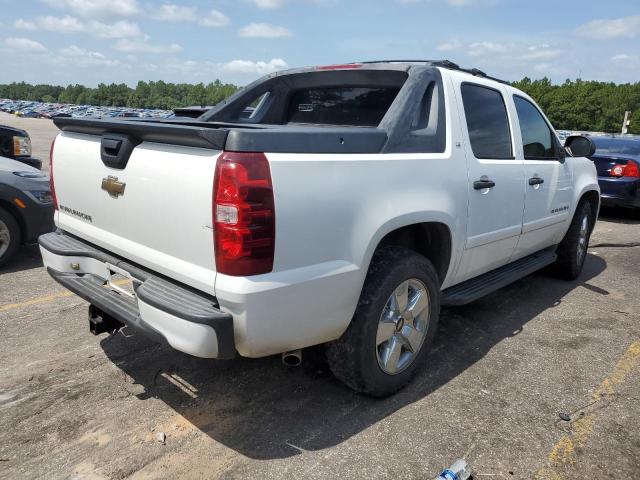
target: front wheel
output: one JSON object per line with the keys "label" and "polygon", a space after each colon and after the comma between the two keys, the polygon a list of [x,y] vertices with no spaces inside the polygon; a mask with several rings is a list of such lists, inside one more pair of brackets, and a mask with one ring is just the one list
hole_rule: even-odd
{"label": "front wheel", "polygon": [[440,293],[438,277],[431,263],[424,257],[410,250],[397,247],[382,248],[374,255],[356,311],[350,325],[342,337],[328,345],[327,356],[331,370],[337,378],[355,390],[372,396],[381,397],[394,393],[406,385],[425,360],[428,347],[436,333],[440,307]]}
{"label": "front wheel", "polygon": [[593,228],[592,221],[592,211],[591,204],[587,201],[582,201],[577,208],[568,231],[557,249],[558,258],[555,265],[555,272],[562,278],[569,280],[575,280],[580,274],[583,268],[587,253],[591,233]]}
{"label": "front wheel", "polygon": [[18,249],[20,242],[20,231],[19,226],[14,217],[7,211],[1,208],[0,209],[0,267],[6,264],[11,259]]}

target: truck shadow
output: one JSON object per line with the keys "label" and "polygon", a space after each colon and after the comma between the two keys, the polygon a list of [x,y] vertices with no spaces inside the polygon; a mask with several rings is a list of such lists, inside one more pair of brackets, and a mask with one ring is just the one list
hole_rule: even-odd
{"label": "truck shadow", "polygon": [[254,459],[287,458],[307,450],[316,451],[339,444],[406,406],[422,399],[449,382],[481,359],[499,342],[522,332],[529,321],[544,311],[559,305],[567,293],[583,286],[598,295],[608,295],[607,290],[591,288],[588,282],[606,269],[606,262],[601,257],[589,255],[583,273],[577,282],[565,282],[551,278],[543,273],[533,275],[468,306],[442,310],[439,333],[431,349],[427,366],[406,389],[392,397],[380,400],[372,399],[354,393],[333,378],[317,352],[306,355],[303,367],[291,370],[281,365],[279,356],[256,360],[213,361],[194,358],[139,338],[129,338],[119,335],[102,340],[101,345],[108,357],[123,371],[145,389],[138,397],[142,400],[152,397],[160,399],[205,434],[244,455]]}
{"label": "truck shadow", "polygon": [[632,210],[627,208],[602,206],[599,213],[599,217],[604,218],[607,222],[632,225],[640,224],[640,209]]}
{"label": "truck shadow", "polygon": [[7,273],[12,273],[38,268],[43,266],[42,257],[38,245],[34,244],[35,245],[27,245],[21,246],[17,252],[15,257],[9,261],[6,265],[0,268],[0,275]]}

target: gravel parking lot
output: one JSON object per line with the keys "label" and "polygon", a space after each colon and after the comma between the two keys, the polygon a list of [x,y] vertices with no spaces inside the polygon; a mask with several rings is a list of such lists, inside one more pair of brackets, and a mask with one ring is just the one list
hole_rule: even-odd
{"label": "gravel parking lot", "polygon": [[[405,391],[385,400],[374,400],[354,394],[331,377],[317,352],[309,352],[301,369],[285,369],[277,356],[258,360],[211,361],[193,358],[133,335],[93,336],[88,333],[87,303],[60,288],[44,271],[37,247],[24,247],[18,259],[0,271],[0,478],[135,478],[263,478],[359,478],[430,479],[456,458],[465,456],[476,471],[475,479],[538,479],[639,478],[640,469],[640,221],[623,211],[605,210],[596,227],[584,272],[577,282],[558,281],[542,271],[466,307],[444,310],[428,366]],[[57,131],[50,121],[0,114],[0,123],[24,128],[31,134],[35,156],[47,160],[49,143]],[[164,444],[158,441],[157,434],[167,435]]]}

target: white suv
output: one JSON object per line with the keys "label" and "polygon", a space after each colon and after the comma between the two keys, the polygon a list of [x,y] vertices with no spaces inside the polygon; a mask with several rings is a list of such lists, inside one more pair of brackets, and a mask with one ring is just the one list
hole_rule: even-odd
{"label": "white suv", "polygon": [[[111,120],[55,118],[60,132],[51,151],[58,232],[39,238],[44,261],[53,278],[91,303],[90,324],[94,334],[129,325],[191,355],[210,358],[259,357],[326,343],[329,363],[336,376],[354,389],[380,397],[401,388],[423,362],[436,329],[441,306],[465,304],[548,265],[570,280],[579,276],[599,207],[599,191],[594,165],[585,156],[593,153],[593,144],[586,137],[570,137],[563,147],[547,118],[528,95],[477,70],[466,70],[446,62],[377,62],[291,70],[264,77],[197,119]],[[133,289],[124,289],[114,278],[130,278]]]}

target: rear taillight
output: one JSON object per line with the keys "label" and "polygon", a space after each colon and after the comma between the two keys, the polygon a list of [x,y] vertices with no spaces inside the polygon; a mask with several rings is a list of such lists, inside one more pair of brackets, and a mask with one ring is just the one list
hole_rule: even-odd
{"label": "rear taillight", "polygon": [[216,268],[218,272],[229,275],[240,276],[256,275],[270,272],[273,267],[275,240],[275,211],[273,191],[268,160],[263,153],[247,153],[223,152],[218,159],[215,173],[213,197],[213,217],[215,241]]}
{"label": "rear taillight", "polygon": [[58,205],[56,193],[55,194],[54,178],[53,157],[55,142],[55,137],[51,144],[49,160],[50,160],[50,187],[53,204],[55,210],[58,210]]}
{"label": "rear taillight", "polygon": [[628,160],[626,164],[615,164],[609,171],[610,176],[615,177],[640,177],[640,170],[638,164],[632,160]]}

